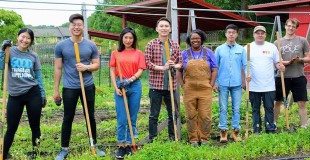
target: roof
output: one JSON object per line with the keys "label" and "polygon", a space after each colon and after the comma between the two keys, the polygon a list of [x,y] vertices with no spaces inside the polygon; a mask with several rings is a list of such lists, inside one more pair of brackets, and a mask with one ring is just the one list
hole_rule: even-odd
{"label": "roof", "polygon": [[296,7],[302,5],[310,5],[310,0],[286,0],[288,1],[284,1],[268,3],[254,5],[250,5],[247,7],[251,10],[267,10],[269,11],[270,9],[275,10],[277,9],[280,10],[287,8],[291,8]]}
{"label": "roof", "polygon": [[71,34],[68,28],[64,27],[56,27],[52,28],[33,28],[33,32],[35,33],[35,37],[70,37],[71,35]]}
{"label": "roof", "polygon": [[119,34],[112,33],[106,32],[97,31],[93,30],[88,30],[89,37],[90,36],[92,36],[102,38],[113,40],[116,40],[116,42],[119,38]]}
{"label": "roof", "polygon": [[[203,29],[201,30],[207,31],[220,30],[224,29],[227,25],[232,23],[236,24],[240,28],[248,28],[253,27],[258,25],[257,23],[251,22],[247,19],[243,17],[233,13],[216,11],[211,12],[205,11],[195,11],[196,17],[212,18],[210,19],[206,19],[196,18],[196,28]],[[166,9],[143,8],[143,7],[139,8],[119,7],[114,8],[104,11],[108,14],[120,17],[121,18],[126,14],[126,20],[139,24],[153,28],[155,28],[157,20],[161,17],[164,17],[166,13]],[[177,2],[178,8],[184,8],[207,9],[211,9],[222,10],[222,9],[205,2],[201,0],[178,0]],[[180,27],[179,28],[180,32],[184,33],[187,31],[189,10],[178,10],[179,18],[179,23]],[[147,1],[136,3],[127,6],[138,6],[161,7],[167,7],[167,0],[147,0]],[[127,13],[118,13],[120,12],[127,12]],[[128,12],[134,13],[134,14],[129,14]],[[149,15],[151,14],[158,14],[156,15]],[[135,13],[141,13],[140,15]],[[215,20],[217,19],[223,19],[221,20]]]}
{"label": "roof", "polygon": [[[249,10],[262,11],[292,11],[289,9],[294,8],[301,6],[309,6],[310,4],[310,0],[287,0],[285,1],[274,2],[261,4],[254,5],[250,5],[248,6]],[[256,16],[267,16],[265,15],[271,16],[278,15],[280,14],[272,13],[256,13]],[[287,19],[289,18],[289,14],[287,13],[282,13],[281,16],[283,19]]]}

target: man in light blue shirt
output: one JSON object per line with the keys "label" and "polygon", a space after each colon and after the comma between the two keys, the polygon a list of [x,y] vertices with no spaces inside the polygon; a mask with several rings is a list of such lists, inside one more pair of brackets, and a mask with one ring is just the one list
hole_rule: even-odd
{"label": "man in light blue shirt", "polygon": [[238,28],[235,24],[231,24],[226,27],[226,31],[225,35],[227,39],[225,43],[216,48],[215,52],[215,56],[218,64],[218,73],[216,83],[213,89],[219,92],[219,105],[220,110],[219,123],[218,127],[220,130],[220,142],[224,143],[228,141],[227,137],[228,133],[227,117],[228,105],[228,97],[230,92],[232,104],[232,130],[231,135],[234,141],[241,141],[241,138],[237,136],[241,127],[239,124],[240,120],[240,113],[239,109],[241,104],[242,96],[242,72],[244,72],[246,68],[246,53],[243,47],[235,42],[238,35]]}

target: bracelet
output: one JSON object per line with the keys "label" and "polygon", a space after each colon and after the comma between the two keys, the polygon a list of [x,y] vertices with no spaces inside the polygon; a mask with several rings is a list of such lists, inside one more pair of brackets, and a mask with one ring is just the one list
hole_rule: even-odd
{"label": "bracelet", "polygon": [[301,63],[304,63],[304,58],[300,58]]}
{"label": "bracelet", "polygon": [[139,79],[134,75],[132,75],[135,77],[135,80]]}

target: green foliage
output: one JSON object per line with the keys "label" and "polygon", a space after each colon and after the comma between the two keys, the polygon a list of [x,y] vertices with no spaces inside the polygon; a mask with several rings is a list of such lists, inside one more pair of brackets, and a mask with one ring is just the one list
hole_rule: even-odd
{"label": "green foliage", "polygon": [[257,136],[253,135],[248,139],[242,142],[234,143],[230,143],[224,146],[217,146],[214,144],[210,143],[209,146],[204,146],[195,148],[182,141],[178,144],[173,142],[167,142],[160,140],[158,140],[151,144],[146,144],[143,148],[139,153],[127,158],[134,160],[138,159],[141,160],[148,160],[152,157],[158,160],[175,159],[185,160],[198,159],[254,159],[269,159],[273,157],[277,157],[289,154],[289,155],[294,154],[301,150],[309,150],[310,138],[305,138],[310,136],[309,130],[301,129],[294,133],[289,133],[285,132],[278,134],[264,134]]}
{"label": "green foliage", "polygon": [[[95,12],[88,18],[88,25],[90,29],[119,34],[122,30],[122,19],[118,17],[107,14],[103,14],[102,12],[107,9],[109,9],[108,7],[102,6],[96,6],[96,10],[99,10]],[[131,22],[127,22],[127,27],[129,27],[133,28],[136,32],[138,39],[139,44],[141,39],[147,38],[153,35],[157,35],[154,29],[150,28],[137,24]],[[108,4],[119,5],[124,5],[140,2],[143,0],[129,0],[127,1],[119,0],[107,1],[104,2]],[[103,48],[111,48],[111,45],[115,43],[117,44],[117,42],[109,40],[103,39],[95,38],[96,43],[100,43]],[[147,43],[142,43],[145,44]],[[144,44],[143,47],[144,49]]]}
{"label": "green foliage", "polygon": [[20,15],[13,11],[3,10],[5,9],[0,9],[0,40],[1,42],[6,39],[8,39],[15,40],[16,38],[17,32],[18,34],[19,29],[25,26]]}
{"label": "green foliage", "polygon": [[[199,159],[241,159],[271,159],[279,157],[288,157],[294,155],[300,155],[310,151],[310,134],[310,128],[306,129],[300,129],[293,133],[290,133],[280,127],[285,127],[285,120],[284,113],[281,112],[278,123],[279,132],[276,134],[265,134],[257,135],[251,134],[249,139],[245,139],[241,142],[234,143],[230,141],[226,144],[220,144],[214,135],[218,135],[217,127],[218,121],[218,107],[217,98],[213,98],[212,113],[212,125],[211,136],[209,145],[195,148],[188,144],[188,139],[186,125],[183,125],[181,133],[183,139],[177,143],[168,141],[167,127],[160,133],[154,143],[150,144],[146,144],[137,151],[135,155],[126,157],[126,159],[138,160],[159,159],[157,160],[176,159],[184,160]],[[97,86],[96,93],[96,104],[97,134],[98,144],[106,151],[107,155],[104,159],[113,159],[116,149],[116,135],[117,125],[113,94],[114,88],[107,85]],[[52,83],[46,83],[45,87],[48,101],[47,106],[43,110],[41,122],[41,143],[39,148],[44,154],[37,158],[38,160],[49,159],[54,159],[61,146],[60,137],[61,126],[63,111],[63,106],[56,106],[53,101],[52,97],[53,93],[53,87]],[[99,157],[90,155],[85,122],[82,112],[81,104],[79,102],[77,111],[72,128],[72,134],[70,144],[71,150],[68,159],[79,159],[84,160],[99,159]],[[27,159],[26,153],[31,151],[31,132],[28,122],[28,118],[25,111],[20,124],[10,151],[14,159]],[[147,79],[142,79],[143,86],[141,103],[143,104],[140,109],[144,111],[139,113],[137,124],[139,133],[139,137],[136,142],[137,143],[148,134],[148,128],[149,104]],[[297,104],[293,104],[290,110],[290,115],[291,127],[295,123],[299,123]],[[244,117],[245,113],[245,98],[243,95],[243,101],[241,108],[241,124],[242,126],[241,135],[244,135],[245,123]],[[164,121],[167,117],[167,113],[166,109],[163,105],[159,118],[159,123]],[[184,110],[184,106],[181,100],[181,116],[184,124],[185,115]],[[231,119],[231,110],[228,110],[228,119]],[[251,113],[249,119],[251,122]]]}

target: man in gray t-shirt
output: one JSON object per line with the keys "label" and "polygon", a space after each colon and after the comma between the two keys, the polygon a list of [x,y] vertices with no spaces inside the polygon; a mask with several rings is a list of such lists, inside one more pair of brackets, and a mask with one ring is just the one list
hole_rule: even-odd
{"label": "man in gray t-shirt", "polygon": [[[286,31],[286,35],[282,38],[280,40],[281,47],[281,51],[283,62],[286,68],[284,75],[286,95],[291,91],[293,95],[294,102],[297,102],[299,107],[299,114],[302,128],[306,128],[309,124],[306,123],[308,118],[307,114],[306,101],[308,101],[307,94],[307,90],[306,86],[307,84],[307,80],[304,73],[304,63],[310,63],[310,59],[309,46],[308,41],[304,37],[298,36],[295,33],[299,25],[299,21],[295,18],[291,18],[286,21],[285,27]],[[283,99],[282,89],[280,75],[278,71],[276,79],[276,101],[274,109],[275,118],[275,122],[277,121],[282,103]],[[274,43],[277,45],[277,42]]]}
{"label": "man in gray t-shirt", "polygon": [[[71,37],[60,42],[55,46],[55,59],[54,82],[54,93],[53,97],[55,102],[62,100],[59,91],[59,87],[61,78],[63,75],[63,86],[62,93],[64,108],[64,114],[61,132],[61,146],[62,148],[56,157],[56,160],[62,160],[67,157],[72,127],[72,123],[74,118],[77,103],[79,98],[83,101],[82,93],[81,88],[79,76],[79,72],[82,72],[87,103],[88,108],[89,118],[93,141],[94,144],[96,144],[96,125],[94,113],[95,95],[95,89],[93,77],[92,72],[99,69],[99,60],[98,51],[94,43],[90,41],[83,38],[82,36],[84,28],[84,20],[82,15],[78,14],[72,14],[69,19],[69,29],[71,32]],[[80,56],[80,63],[77,63],[74,48],[74,43],[77,43],[78,45]],[[103,151],[99,150],[97,146],[95,146],[96,155],[103,156],[106,154]],[[83,108],[85,114],[85,109],[82,102]]]}

